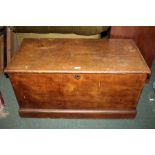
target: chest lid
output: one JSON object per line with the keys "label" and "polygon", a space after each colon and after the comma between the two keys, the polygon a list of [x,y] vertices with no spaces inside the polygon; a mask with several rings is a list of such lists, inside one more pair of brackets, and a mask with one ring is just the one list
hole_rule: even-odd
{"label": "chest lid", "polygon": [[24,39],[24,40],[16,55],[13,58],[8,66],[5,70],[5,72],[10,73],[18,72],[18,73],[22,72],[43,73],[145,73],[150,74],[150,71],[141,54],[139,50],[133,41],[129,39],[109,39],[105,40],[99,39]]}

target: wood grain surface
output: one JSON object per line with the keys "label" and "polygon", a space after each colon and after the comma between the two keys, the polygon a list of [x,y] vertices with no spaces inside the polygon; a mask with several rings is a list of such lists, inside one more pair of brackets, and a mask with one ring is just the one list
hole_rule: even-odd
{"label": "wood grain surface", "polygon": [[77,118],[84,119],[104,119],[110,119],[108,118],[115,119],[131,119],[135,118],[137,112],[136,109],[131,110],[81,110],[83,109],[77,110],[73,110],[67,109],[69,110],[63,109],[64,110],[60,109],[22,109],[22,107],[19,111],[20,116],[23,117],[41,118],[66,118],[73,119]]}
{"label": "wood grain surface", "polygon": [[4,67],[4,35],[1,35],[0,38],[0,73],[3,73]]}
{"label": "wood grain surface", "polygon": [[150,68],[151,68],[152,63],[155,58],[155,26],[113,26],[111,27],[110,38],[117,39],[133,39],[137,45]]}
{"label": "wood grain surface", "polygon": [[16,56],[12,60],[8,66],[5,71],[8,72],[13,72],[48,73],[78,73],[76,72],[83,73],[151,73],[145,62],[134,42],[132,40],[114,39],[109,40],[89,39],[25,39],[22,44]]}
{"label": "wood grain surface", "polygon": [[116,75],[110,74],[80,74],[80,79],[76,79],[74,74],[14,74],[9,76],[11,80],[18,100],[21,108],[57,109],[135,109],[137,105],[140,94],[145,82],[146,78],[146,74],[114,74]]}
{"label": "wood grain surface", "polygon": [[63,118],[134,118],[136,115],[136,109],[140,95],[150,70],[145,62],[138,49],[132,40],[105,40],[90,39],[92,40],[84,39],[25,39],[17,54],[13,59],[5,71],[8,73],[20,107],[19,112],[21,117],[40,117]]}

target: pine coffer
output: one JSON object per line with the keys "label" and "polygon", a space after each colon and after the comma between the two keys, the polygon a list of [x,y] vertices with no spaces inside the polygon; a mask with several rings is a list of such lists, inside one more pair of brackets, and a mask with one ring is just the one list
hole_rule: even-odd
{"label": "pine coffer", "polygon": [[150,71],[139,50],[131,39],[109,39],[105,40],[99,39],[34,39],[24,39],[21,46],[18,50],[16,55],[5,70],[8,74],[10,79],[17,99],[19,104],[19,114],[23,117],[39,117],[62,118],[134,118],[136,114],[136,109],[140,95]]}

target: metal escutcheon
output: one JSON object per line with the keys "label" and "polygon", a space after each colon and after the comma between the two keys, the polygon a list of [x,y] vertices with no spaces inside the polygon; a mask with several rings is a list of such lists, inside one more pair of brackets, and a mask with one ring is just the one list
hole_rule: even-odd
{"label": "metal escutcheon", "polygon": [[80,74],[75,74],[74,77],[75,79],[79,80],[81,78]]}

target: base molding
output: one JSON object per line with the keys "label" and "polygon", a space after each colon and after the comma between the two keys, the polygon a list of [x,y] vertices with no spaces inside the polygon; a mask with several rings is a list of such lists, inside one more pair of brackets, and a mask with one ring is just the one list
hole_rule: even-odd
{"label": "base molding", "polygon": [[136,114],[136,109],[126,110],[84,110],[66,109],[29,109],[21,108],[19,111],[20,116],[23,117],[43,118],[70,118],[70,119],[74,118],[78,118],[97,119],[102,118],[123,119],[127,119],[125,118],[131,119],[135,118]]}

